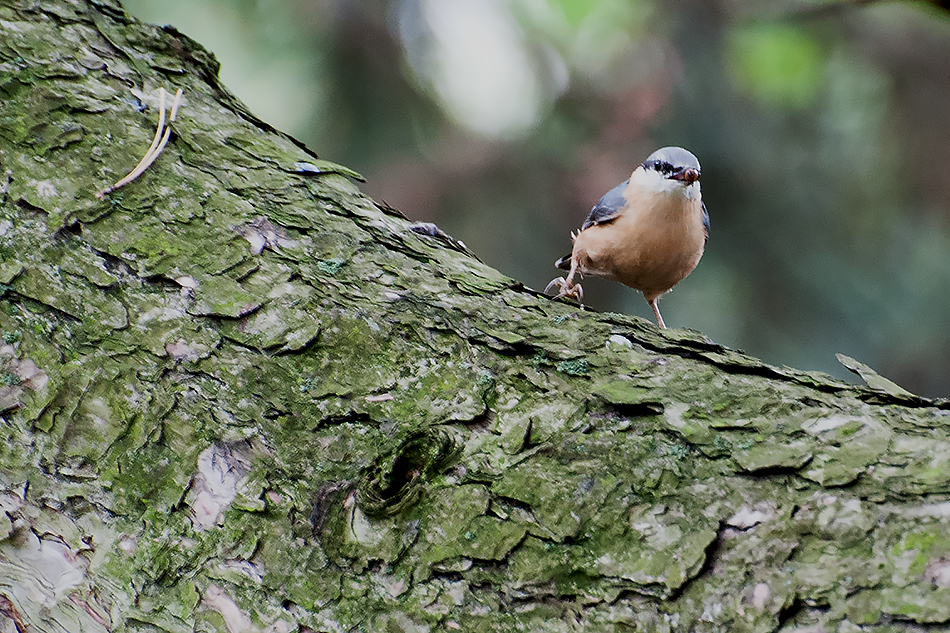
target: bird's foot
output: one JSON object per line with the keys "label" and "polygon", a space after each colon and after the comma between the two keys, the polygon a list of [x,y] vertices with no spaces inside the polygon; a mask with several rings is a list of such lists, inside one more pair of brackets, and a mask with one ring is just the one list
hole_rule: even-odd
{"label": "bird's foot", "polygon": [[567,283],[564,277],[557,277],[559,278],[552,279],[547,285],[544,290],[544,294],[550,294],[553,288],[558,288],[559,290],[563,290]]}
{"label": "bird's foot", "polygon": [[546,287],[544,291],[548,295],[555,287],[558,291],[554,297],[555,299],[565,297],[572,299],[583,306],[583,287],[579,284],[573,284],[563,277],[559,277],[552,280]]}

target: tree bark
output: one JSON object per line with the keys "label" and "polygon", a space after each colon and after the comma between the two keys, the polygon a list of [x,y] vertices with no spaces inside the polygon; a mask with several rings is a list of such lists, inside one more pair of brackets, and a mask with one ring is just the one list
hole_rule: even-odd
{"label": "tree bark", "polygon": [[[0,630],[5,631],[641,631],[950,631],[950,448],[947,401],[925,401],[878,380],[879,389],[852,386],[825,376],[767,365],[689,331],[661,332],[640,318],[591,312],[545,298],[477,261],[464,246],[362,196],[346,168],[322,160],[252,116],[218,82],[214,57],[175,30],[138,24],[113,0],[1,0],[0,13],[0,285]],[[94,195],[136,165],[154,135],[158,87],[185,90],[169,146],[141,178],[100,200]]]}

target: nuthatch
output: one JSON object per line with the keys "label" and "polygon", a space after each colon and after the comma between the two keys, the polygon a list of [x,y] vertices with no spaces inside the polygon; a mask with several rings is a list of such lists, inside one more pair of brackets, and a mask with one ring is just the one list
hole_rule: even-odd
{"label": "nuthatch", "polygon": [[569,297],[582,303],[584,290],[574,280],[586,274],[613,279],[642,292],[654,312],[659,327],[666,327],[657,305],[658,298],[687,276],[697,265],[702,256],[709,229],[709,218],[701,198],[700,185],[700,164],[692,153],[680,147],[666,147],[656,151],[634,170],[630,178],[608,192],[592,209],[579,232],[573,234],[573,254],[560,258],[554,265],[569,272],[566,278],[560,277],[551,281],[545,290],[559,289],[556,298]]}

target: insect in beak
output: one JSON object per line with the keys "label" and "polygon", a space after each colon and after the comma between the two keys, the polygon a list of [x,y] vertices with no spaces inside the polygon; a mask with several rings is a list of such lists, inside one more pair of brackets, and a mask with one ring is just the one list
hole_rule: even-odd
{"label": "insect in beak", "polygon": [[690,184],[700,179],[700,173],[697,169],[689,168],[678,173],[674,174],[669,177],[671,179],[682,181]]}

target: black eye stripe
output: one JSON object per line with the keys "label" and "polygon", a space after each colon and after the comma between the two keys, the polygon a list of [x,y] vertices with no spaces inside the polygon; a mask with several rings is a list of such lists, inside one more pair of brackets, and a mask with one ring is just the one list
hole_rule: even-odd
{"label": "black eye stripe", "polygon": [[674,170],[674,166],[667,162],[657,159],[649,163],[649,168],[663,174],[671,174]]}

